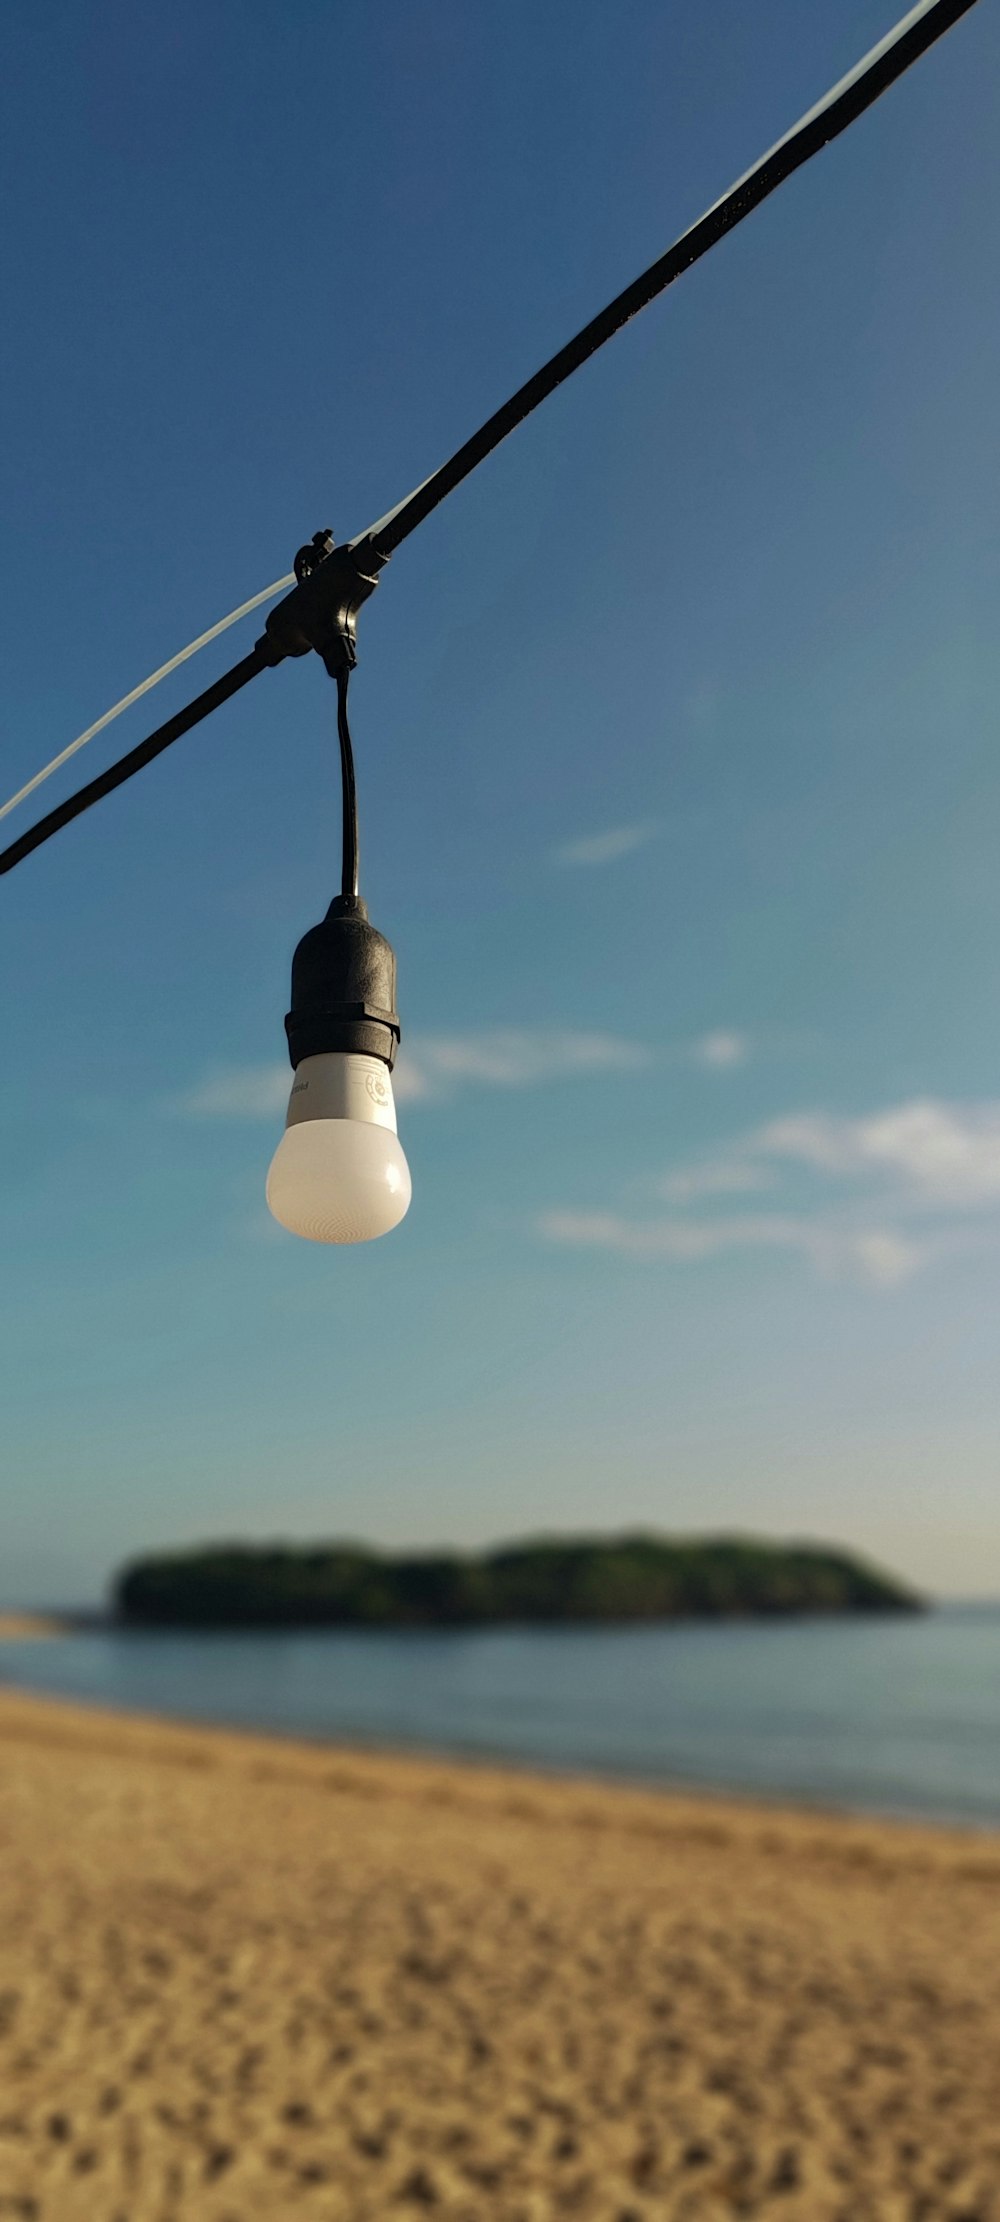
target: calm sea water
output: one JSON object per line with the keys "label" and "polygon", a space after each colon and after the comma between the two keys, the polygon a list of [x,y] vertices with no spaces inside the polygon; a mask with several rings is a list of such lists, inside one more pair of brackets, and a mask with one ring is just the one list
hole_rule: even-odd
{"label": "calm sea water", "polygon": [[52,1641],[0,1644],[0,1682],[126,1708],[370,1746],[405,1747],[520,1762],[542,1769],[734,1790],[861,1810],[1000,1826],[1000,1608],[941,1612],[915,1619],[629,1629],[235,1635],[86,1633]]}

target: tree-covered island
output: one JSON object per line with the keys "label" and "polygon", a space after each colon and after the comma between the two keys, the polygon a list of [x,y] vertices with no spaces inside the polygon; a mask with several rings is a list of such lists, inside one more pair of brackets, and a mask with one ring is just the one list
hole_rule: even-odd
{"label": "tree-covered island", "polygon": [[671,1539],[637,1534],[593,1539],[543,1538],[472,1555],[434,1553],[391,1555],[351,1544],[283,1545],[220,1544],[142,1558],[121,1571],[113,1599],[118,1617],[127,1624],[190,1627],[452,1627],[515,1624],[608,1623],[917,1611],[924,1601],[892,1577],[845,1552],[807,1544],[780,1544],[740,1538]]}

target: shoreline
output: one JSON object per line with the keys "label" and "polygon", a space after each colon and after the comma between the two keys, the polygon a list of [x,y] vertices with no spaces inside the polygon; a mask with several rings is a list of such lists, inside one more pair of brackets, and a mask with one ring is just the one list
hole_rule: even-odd
{"label": "shoreline", "polygon": [[993,1968],[1000,1945],[1000,1852],[958,1831],[405,1755],[386,1755],[111,1711],[7,1688],[0,1690],[0,2185],[12,2212],[51,2222],[334,2222],[566,2222],[718,2222],[739,2213],[791,2222],[842,2222],[845,2216],[995,2219],[1000,2171],[1000,2011]]}
{"label": "shoreline", "polygon": [[652,1782],[417,1746],[364,1744],[126,1708],[0,1683],[0,1751],[7,1744],[170,1767],[192,1768],[353,1794],[370,1800],[390,1797],[469,1810],[484,1818],[513,1812],[536,1821],[669,1839],[695,1832],[706,1842],[729,1841],[779,1857],[785,1854],[862,1866],[896,1852],[910,1868],[919,1867],[921,1852],[937,1872],[954,1863],[959,1875],[1000,1883],[1000,1827],[882,1814],[677,1781]]}
{"label": "shoreline", "polygon": [[0,1642],[42,1640],[71,1635],[77,1631],[76,1625],[68,1616],[20,1610],[0,1611]]}
{"label": "shoreline", "polygon": [[[658,1800],[721,1811],[815,1822],[824,1827],[854,1824],[863,1829],[907,1831],[987,1850],[994,1845],[1000,1859],[1000,1814],[928,1813],[890,1806],[870,1806],[827,1798],[821,1790],[795,1795],[781,1789],[592,1767],[570,1760],[514,1755],[471,1744],[464,1747],[419,1740],[365,1740],[300,1726],[285,1727],[105,1703],[101,1699],[5,1679],[0,1672],[0,1704],[20,1700],[82,1723],[93,1720],[233,1743],[273,1747],[275,1752],[308,1753],[380,1765],[453,1770],[460,1776],[491,1776],[563,1790],[592,1790],[599,1796]],[[0,1643],[65,1638],[80,1633],[82,1624],[65,1616],[20,1613],[0,1616]]]}

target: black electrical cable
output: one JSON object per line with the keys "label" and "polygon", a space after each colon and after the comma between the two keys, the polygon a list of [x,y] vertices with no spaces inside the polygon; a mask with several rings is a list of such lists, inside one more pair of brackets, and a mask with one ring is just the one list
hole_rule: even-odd
{"label": "black electrical cable", "polygon": [[49,813],[0,854],[0,875],[7,872],[60,830],[131,777],[184,734],[228,700],[269,664],[270,659],[259,643],[247,656],[183,709],[104,772]]}
{"label": "black electrical cable", "polygon": [[387,557],[530,413],[629,321],[767,198],[784,180],[853,122],[974,4],[976,0],[939,0],[884,50],[875,48],[870,66],[850,75],[842,89],[809,114],[716,204],[527,381],[445,463],[370,535],[377,549]]}
{"label": "black electrical cable", "polygon": [[342,850],[342,895],[357,897],[359,890],[359,845],[357,799],[353,750],[348,718],[347,703],[350,669],[344,668],[337,672],[337,721],[341,761],[343,809]]}
{"label": "black electrical cable", "polygon": [[[738,224],[798,168],[851,124],[974,4],[977,0],[924,0],[878,47],[658,259],[529,379],[434,475],[349,546],[370,545],[382,559],[387,557],[535,408],[633,317]],[[269,649],[265,641],[212,688],[0,854],[0,876],[138,770],[257,674],[286,655],[304,653],[311,640]],[[346,687],[338,703],[345,801],[344,878],[347,892],[349,819],[355,843],[352,877],[356,868],[356,812],[349,730],[346,738]]]}

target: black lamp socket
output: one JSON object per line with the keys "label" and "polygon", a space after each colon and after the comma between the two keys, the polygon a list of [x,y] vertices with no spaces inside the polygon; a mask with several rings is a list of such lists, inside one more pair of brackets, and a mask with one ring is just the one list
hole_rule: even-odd
{"label": "black lamp socket", "polygon": [[401,1033],[396,1007],[396,958],[390,943],[370,925],[365,904],[358,896],[338,896],[331,904],[324,920],[305,934],[295,951],[292,968],[292,1008],[284,1021],[293,1069],[305,1058],[335,1051],[374,1056],[392,1069]]}

